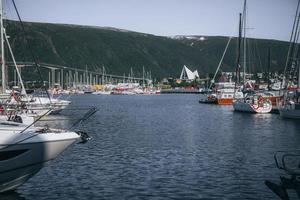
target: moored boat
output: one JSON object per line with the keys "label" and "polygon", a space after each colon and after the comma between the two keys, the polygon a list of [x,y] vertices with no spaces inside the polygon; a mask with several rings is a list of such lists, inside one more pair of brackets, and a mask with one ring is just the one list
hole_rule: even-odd
{"label": "moored boat", "polygon": [[235,111],[243,112],[256,113],[269,113],[272,109],[272,104],[270,100],[266,99],[265,100],[262,96],[255,94],[251,95],[247,95],[245,98],[236,100],[233,103],[234,112]]}
{"label": "moored boat", "polygon": [[[37,102],[38,101],[32,101],[27,97],[18,68],[14,59],[8,39],[3,26],[3,17],[2,0],[0,0],[0,33],[1,43],[2,85],[2,92],[5,93],[6,89],[6,83],[5,70],[7,70],[4,61],[4,39],[9,50],[22,86],[22,92],[18,93],[26,95],[24,102],[21,97],[15,92],[9,95],[9,101],[5,101],[8,99],[2,99],[0,113],[1,111],[0,120],[0,188],[0,192],[3,192],[16,189],[19,186],[25,182],[40,170],[45,164],[47,162],[54,159],[68,147],[80,138],[86,138],[85,141],[89,140],[87,134],[80,132],[75,132],[70,130],[58,129],[50,129],[47,124],[41,128],[35,127],[35,123],[40,121],[40,117],[36,120],[30,115],[34,113],[26,113],[30,107],[35,107]],[[59,101],[56,105],[57,105],[61,108],[70,102],[63,102]],[[70,128],[72,129],[77,125],[82,123],[84,119],[80,119]],[[92,111],[83,116],[87,118],[97,111],[92,110]],[[51,99],[48,99],[45,104],[51,104]],[[37,61],[33,59],[37,68],[39,68]],[[40,101],[38,105],[44,105]],[[40,109],[45,110],[44,106]],[[18,16],[19,20],[21,21],[19,14]],[[46,115],[49,110],[47,106],[47,110]],[[16,6],[14,5],[18,14]],[[27,39],[25,35],[25,40]]]}
{"label": "moored boat", "polygon": [[287,93],[282,101],[278,102],[278,106],[281,117],[285,118],[296,119],[300,119],[300,91],[292,91]]}
{"label": "moored boat", "polygon": [[[75,132],[60,130],[34,129],[30,129],[23,132],[16,132],[16,127],[10,131],[8,130],[2,130],[5,128],[2,124],[0,132],[1,136],[0,141],[0,192],[11,190],[16,188],[25,182],[40,170],[44,166],[46,162],[54,159],[69,146],[77,140],[80,136]],[[9,124],[7,128],[12,127]]]}
{"label": "moored boat", "polygon": [[214,104],[218,103],[217,102],[216,94],[214,93],[209,93],[207,94],[200,94],[200,96],[199,103]]}
{"label": "moored boat", "polygon": [[216,83],[217,92],[216,93],[217,104],[222,105],[232,105],[233,101],[234,98],[239,99],[243,97],[243,93],[238,90],[235,90],[235,83],[233,82],[218,82],[220,83]]}

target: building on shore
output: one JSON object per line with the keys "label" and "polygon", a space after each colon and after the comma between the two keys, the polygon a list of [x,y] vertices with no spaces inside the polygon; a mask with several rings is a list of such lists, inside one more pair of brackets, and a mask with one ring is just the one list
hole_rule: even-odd
{"label": "building on shore", "polygon": [[199,78],[199,75],[197,70],[193,71],[192,71],[184,65],[182,71],[181,70],[180,80],[183,81],[181,80],[187,81],[189,82]]}

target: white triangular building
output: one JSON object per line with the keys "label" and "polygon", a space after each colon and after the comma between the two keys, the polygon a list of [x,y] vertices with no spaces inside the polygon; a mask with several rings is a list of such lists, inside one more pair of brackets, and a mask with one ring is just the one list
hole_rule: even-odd
{"label": "white triangular building", "polygon": [[197,70],[196,70],[193,72],[184,65],[181,73],[180,78],[182,80],[193,80],[200,77],[199,76],[199,75]]}

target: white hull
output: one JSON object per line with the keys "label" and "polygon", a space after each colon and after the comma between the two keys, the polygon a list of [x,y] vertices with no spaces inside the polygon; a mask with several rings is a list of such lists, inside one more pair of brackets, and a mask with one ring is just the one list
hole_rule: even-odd
{"label": "white hull", "polygon": [[43,167],[46,162],[55,158],[62,152],[70,145],[76,141],[79,137],[77,133],[71,132],[63,132],[38,133],[32,130],[21,134],[17,133],[13,133],[9,131],[1,131],[0,134],[3,135],[0,139],[0,163],[1,161],[0,170],[0,192],[15,189],[26,181],[35,174]]}
{"label": "white hull", "polygon": [[233,107],[235,111],[242,112],[259,113],[269,113],[272,109],[272,105],[268,103],[264,104],[264,106],[260,106],[249,103],[248,103],[241,101],[237,101],[233,102]]}
{"label": "white hull", "polygon": [[95,91],[97,92],[93,92],[92,94],[99,95],[110,95],[111,93],[111,91]]}
{"label": "white hull", "polygon": [[38,115],[40,116],[46,114],[51,108],[51,114],[57,114],[67,107],[71,102],[70,101],[55,99],[51,99],[51,103],[50,100],[48,98],[42,97],[36,97],[35,101],[34,102],[30,102],[26,104],[28,108],[28,109],[33,111]]}

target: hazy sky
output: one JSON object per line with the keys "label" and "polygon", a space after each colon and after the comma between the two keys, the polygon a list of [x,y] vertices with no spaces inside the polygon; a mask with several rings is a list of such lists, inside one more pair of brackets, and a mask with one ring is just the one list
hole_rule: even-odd
{"label": "hazy sky", "polygon": [[[243,7],[243,0],[15,0],[21,16],[24,21],[46,22],[114,27],[152,34],[165,36],[182,35],[232,35],[236,36],[238,31],[238,17]],[[248,0],[248,37],[269,38],[283,40],[289,40],[293,21],[298,0]],[[12,5],[11,0],[4,0],[5,13],[8,18],[16,18]]]}

